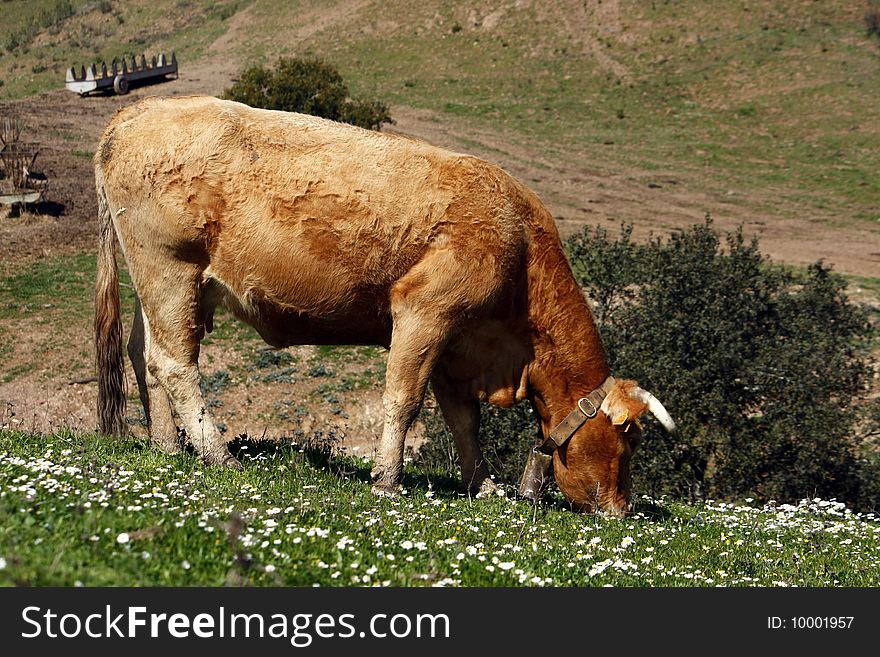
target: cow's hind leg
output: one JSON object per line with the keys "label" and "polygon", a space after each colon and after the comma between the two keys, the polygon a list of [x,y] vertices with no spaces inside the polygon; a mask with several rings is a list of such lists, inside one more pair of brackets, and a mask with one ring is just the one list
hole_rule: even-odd
{"label": "cow's hind leg", "polygon": [[128,352],[135,374],[140,396],[151,441],[161,449],[169,453],[180,452],[180,444],[168,397],[158,380],[148,368],[146,358],[151,343],[149,326],[143,313],[139,297],[136,296],[134,320],[128,343]]}
{"label": "cow's hind leg", "polygon": [[[167,394],[184,427],[188,438],[206,464],[240,467],[239,462],[231,455],[207,408],[199,386],[200,378],[198,359],[201,339],[204,332],[204,315],[202,310],[201,271],[197,266],[176,260],[163,262],[158,258],[148,263],[140,261],[133,271],[151,283],[150,287],[135,281],[141,300],[149,342],[147,346],[147,371],[156,378]],[[167,272],[174,272],[174,282],[167,283]]]}
{"label": "cow's hind leg", "polygon": [[475,398],[462,396],[446,380],[440,372],[435,372],[431,379],[432,388],[443,416],[453,436],[459,456],[462,480],[469,493],[482,496],[492,492],[498,488],[489,476],[489,472],[478,441],[480,418],[479,402]]}

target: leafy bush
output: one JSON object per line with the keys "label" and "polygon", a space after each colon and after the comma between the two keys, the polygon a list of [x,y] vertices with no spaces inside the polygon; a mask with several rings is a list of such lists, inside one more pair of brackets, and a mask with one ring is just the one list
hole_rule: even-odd
{"label": "leafy bush", "polygon": [[273,71],[261,66],[253,66],[243,71],[236,82],[222,94],[224,98],[244,103],[254,107],[310,114],[371,129],[380,129],[383,123],[393,123],[385,103],[349,98],[349,90],[342,77],[334,67],[318,59],[281,58]]}
{"label": "leafy bush", "polygon": [[[634,479],[641,490],[655,494],[691,495],[728,498],[749,495],[762,499],[792,499],[815,495],[874,504],[862,498],[858,432],[869,406],[864,401],[870,377],[868,345],[873,331],[865,313],[845,296],[845,281],[819,262],[800,274],[774,267],[759,253],[756,240],[746,244],[741,231],[727,235],[725,245],[708,223],[674,234],[665,244],[656,239],[641,247],[631,242],[629,228],[613,243],[603,231],[585,231],[568,242],[576,276],[591,295],[610,300],[600,313],[600,328],[615,371],[638,380],[665,402],[682,429],[672,437],[650,423],[635,465]],[[610,266],[618,270],[611,277],[600,277]]]}
{"label": "leafy bush", "polygon": [[[863,310],[846,298],[844,279],[819,262],[802,273],[774,266],[759,253],[757,241],[745,242],[741,231],[722,237],[708,222],[674,234],[665,242],[655,239],[646,244],[633,243],[629,226],[613,241],[603,229],[585,230],[566,242],[574,274],[595,304],[594,312],[616,376],[635,379],[658,396],[676,420],[680,430],[670,436],[654,421],[646,421],[644,441],[632,464],[636,492],[687,498],[742,498],[790,500],[816,496],[839,499],[869,509],[880,504],[880,490],[872,475],[880,470],[877,454],[865,454],[868,433],[876,432],[880,411],[877,400],[866,399],[871,374],[869,346],[875,332]],[[512,416],[509,428],[490,420],[482,434],[497,455],[522,462],[535,436],[535,421],[520,414]],[[514,483],[519,474],[514,467],[506,479]]]}

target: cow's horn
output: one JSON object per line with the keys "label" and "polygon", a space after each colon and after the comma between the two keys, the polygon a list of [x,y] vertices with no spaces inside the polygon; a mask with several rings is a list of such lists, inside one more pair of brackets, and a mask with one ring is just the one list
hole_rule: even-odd
{"label": "cow's horn", "polygon": [[646,404],[648,409],[664,427],[668,432],[674,432],[676,427],[675,423],[660,401],[649,392],[639,387],[635,387],[630,393],[632,397]]}

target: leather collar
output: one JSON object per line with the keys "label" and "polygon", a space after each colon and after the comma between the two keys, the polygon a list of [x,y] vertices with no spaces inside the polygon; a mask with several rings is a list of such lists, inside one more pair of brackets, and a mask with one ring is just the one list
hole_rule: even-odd
{"label": "leather collar", "polygon": [[575,409],[554,428],[550,431],[541,444],[536,447],[537,451],[549,455],[568,441],[577,430],[588,420],[593,418],[597,415],[604,400],[616,382],[613,376],[608,376],[600,386],[578,401]]}

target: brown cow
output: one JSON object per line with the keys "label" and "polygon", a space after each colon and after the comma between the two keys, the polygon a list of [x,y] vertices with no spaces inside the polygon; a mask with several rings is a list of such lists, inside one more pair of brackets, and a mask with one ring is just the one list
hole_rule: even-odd
{"label": "brown cow", "polygon": [[533,193],[495,165],[404,137],[372,132],[310,116],[257,109],[211,97],[148,98],[118,112],[102,136],[95,157],[100,229],[96,315],[100,431],[106,434],[125,434],[122,343],[114,233],[120,242],[139,299],[128,347],[153,442],[168,452],[180,449],[171,406],[177,411],[189,439],[206,463],[240,467],[211,419],[199,388],[198,360],[201,337],[211,329],[214,310],[221,303],[275,347],[303,344],[377,344],[389,348],[384,398],[384,431],[372,476],[375,493],[395,492],[400,484],[405,435],[416,418],[429,381],[458,448],[464,482],[474,493],[493,489],[477,440],[480,400],[505,407],[528,398],[537,413],[559,487],[576,508],[623,514],[630,504],[630,459],[639,437],[637,418],[648,409],[669,426],[672,422],[657,400],[630,381],[614,381],[590,309],[568,266],[552,216]]}

